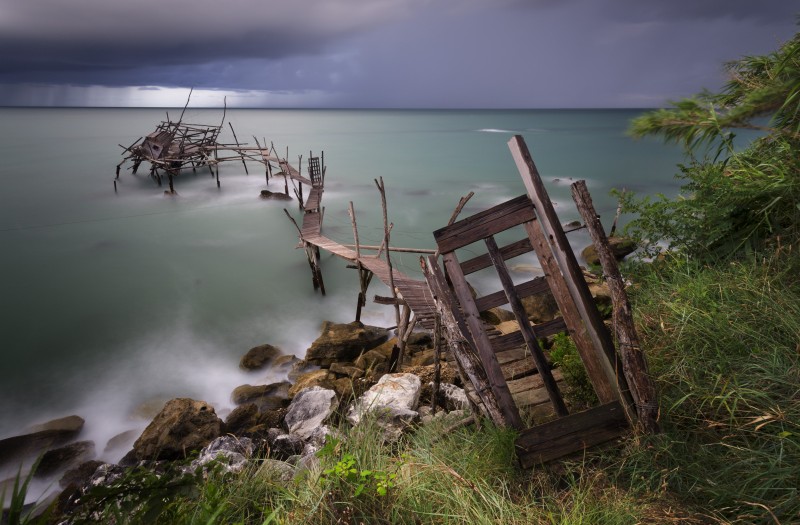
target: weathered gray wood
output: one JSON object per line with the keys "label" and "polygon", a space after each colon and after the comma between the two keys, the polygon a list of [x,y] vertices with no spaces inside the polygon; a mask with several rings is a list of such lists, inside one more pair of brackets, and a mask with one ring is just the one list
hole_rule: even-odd
{"label": "weathered gray wood", "polygon": [[521,467],[528,468],[553,460],[618,437],[623,433],[627,423],[626,416],[619,402],[615,401],[534,427],[523,432],[515,443]]}
{"label": "weathered gray wood", "polygon": [[[541,339],[559,333],[564,332],[566,328],[566,324],[563,318],[556,318],[550,321],[532,326],[533,331],[537,338]],[[521,332],[513,332],[508,334],[498,336],[492,339],[492,345],[496,352],[499,352],[524,345],[524,340]]]}
{"label": "weathered gray wood", "polygon": [[[544,277],[538,277],[519,285],[514,286],[514,290],[519,297],[528,297],[532,295],[548,292],[549,287]],[[475,299],[476,307],[482,312],[494,307],[505,305],[508,301],[505,292],[501,290],[497,292]]]}
{"label": "weathered gray wood", "polygon": [[[590,378],[602,402],[624,398],[623,394],[627,389],[624,385],[624,378],[614,369],[615,354],[613,342],[603,323],[573,252],[568,241],[525,142],[521,136],[515,135],[508,144],[529,196],[535,207],[538,220],[532,228],[539,228],[559,271],[550,273],[557,280],[562,280],[574,306],[592,345],[579,350]],[[627,414],[632,417],[627,399],[622,405]],[[604,382],[602,376],[598,371],[602,371],[606,377]],[[563,316],[569,321],[569,316],[562,311]],[[535,239],[531,239],[532,243],[536,247]],[[562,275],[562,279],[558,279],[558,274]]]}
{"label": "weathered gray wood", "polygon": [[460,311],[454,303],[443,272],[438,264],[436,256],[430,256],[422,261],[423,272],[435,300],[437,311],[441,317],[442,327],[446,334],[450,352],[456,361],[460,370],[464,372],[470,384],[474,386],[477,395],[487,416],[498,426],[505,426],[509,424],[480,359],[471,345],[469,333]]}
{"label": "weathered gray wood", "polygon": [[439,250],[443,253],[452,251],[500,232],[534,218],[534,210],[530,200],[526,195],[521,196],[435,231],[434,234]]}
{"label": "weathered gray wood", "polygon": [[489,339],[483,328],[479,313],[472,299],[471,293],[454,252],[447,252],[442,255],[446,269],[449,275],[456,295],[470,333],[472,342],[476,347],[491,387],[500,405],[506,424],[516,429],[522,429],[523,425],[518,411],[509,392]]}
{"label": "weathered gray wood", "polygon": [[527,314],[516,291],[494,237],[489,237],[484,240],[510,306],[520,326],[520,331],[530,352],[537,369],[543,381],[556,413],[560,416],[564,416],[569,413],[552,376],[549,365],[546,359],[528,320]]}
{"label": "weathered gray wood", "polygon": [[641,349],[623,279],[599,218],[594,208],[591,197],[586,186],[585,181],[581,180],[571,185],[572,196],[589,232],[599,258],[605,278],[612,296],[614,325],[619,346],[619,354],[625,376],[639,416],[639,423],[645,432],[654,433],[659,432],[657,394],[655,386],[650,377],[645,357]]}
{"label": "weathered gray wood", "polygon": [[[512,258],[532,251],[532,247],[529,239],[525,238],[508,245],[500,248],[500,251],[505,261]],[[484,254],[461,263],[464,274],[468,275],[475,272],[492,266],[491,260],[488,254]]]}
{"label": "weathered gray wood", "polygon": [[615,380],[609,378],[614,376],[613,371],[604,353],[598,351],[589,333],[588,326],[583,320],[569,292],[565,278],[558,266],[538,220],[534,220],[524,225],[543,269],[552,293],[561,313],[569,334],[575,343],[588,377],[601,403],[606,403],[618,399],[618,392]]}

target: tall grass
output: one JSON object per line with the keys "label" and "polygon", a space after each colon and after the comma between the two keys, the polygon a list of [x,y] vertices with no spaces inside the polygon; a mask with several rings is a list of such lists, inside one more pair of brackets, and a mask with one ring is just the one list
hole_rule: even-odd
{"label": "tall grass", "polygon": [[706,266],[687,261],[674,260],[650,268],[637,278],[638,286],[634,297],[644,344],[650,349],[651,365],[662,391],[662,422],[666,433],[633,445],[620,462],[622,476],[627,478],[630,488],[645,487],[650,491],[671,492],[709,517],[725,523],[800,523],[800,323],[800,290],[798,264],[790,255],[782,254],[763,259]]}

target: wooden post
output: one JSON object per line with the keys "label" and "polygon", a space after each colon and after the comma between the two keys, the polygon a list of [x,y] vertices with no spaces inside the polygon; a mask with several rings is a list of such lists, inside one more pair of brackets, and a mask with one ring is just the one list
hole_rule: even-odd
{"label": "wooden post", "polygon": [[350,201],[348,210],[351,220],[355,242],[356,256],[356,266],[359,277],[360,291],[358,297],[355,322],[360,322],[362,308],[366,305],[366,282],[364,270],[360,260],[361,256],[359,239],[356,218],[353,203],[354,202]]}
{"label": "wooden post", "polygon": [[624,394],[627,389],[624,378],[612,364],[616,362],[613,342],[599,315],[573,252],[560,225],[559,220],[523,138],[516,134],[508,144],[529,196],[535,207],[538,220],[530,221],[524,225],[536,250],[543,267],[548,253],[552,255],[548,279],[557,301],[563,293],[558,306],[573,309],[579,317],[571,322],[570,330],[579,334],[575,341],[594,388],[603,404],[619,398],[630,420],[636,419]]}
{"label": "wooden post", "polygon": [[437,312],[441,317],[442,327],[447,336],[448,346],[460,368],[475,388],[476,393],[481,401],[486,414],[497,426],[513,426],[513,418],[507,417],[506,412],[499,401],[480,358],[469,344],[468,331],[459,309],[452,301],[445,276],[438,264],[436,256],[428,256],[427,260],[421,258],[422,269],[435,300]]}
{"label": "wooden post", "polygon": [[175,193],[174,189],[173,178],[173,173],[171,169],[167,170],[168,178],[169,183],[170,193],[173,194]]}
{"label": "wooden post", "polygon": [[[385,192],[385,188],[382,177],[375,179],[375,183],[380,193],[383,214],[384,234],[384,244],[386,248],[386,258],[389,276],[389,285],[392,295],[396,300],[397,294],[394,284],[394,277],[390,254],[388,248],[390,245],[390,234],[391,228],[388,222],[388,216]],[[395,304],[396,326],[400,326],[400,312],[399,305]]]}
{"label": "wooden post", "polygon": [[441,339],[442,335],[441,316],[437,313],[434,320],[434,330],[433,334],[434,340],[434,375],[432,391],[431,407],[433,415],[436,415],[437,410],[439,403],[441,375]]}
{"label": "wooden post", "polygon": [[644,431],[650,433],[659,433],[657,395],[655,386],[651,380],[644,354],[641,350],[638,336],[635,329],[630,303],[626,292],[624,282],[615,259],[608,244],[608,240],[593,205],[591,197],[586,186],[585,181],[581,180],[571,185],[572,196],[591,236],[601,264],[605,278],[612,296],[614,326],[624,373],[634,401],[641,426]]}
{"label": "wooden post", "polygon": [[114,185],[114,190],[116,194],[117,192],[117,183],[116,179],[113,181]]}

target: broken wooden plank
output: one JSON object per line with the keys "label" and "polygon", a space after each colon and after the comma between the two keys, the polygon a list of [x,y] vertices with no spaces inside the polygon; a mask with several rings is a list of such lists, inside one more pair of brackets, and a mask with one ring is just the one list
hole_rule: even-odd
{"label": "broken wooden plank", "polygon": [[[549,291],[549,287],[544,277],[538,277],[514,287],[517,294],[521,298],[547,292]],[[501,306],[508,303],[506,295],[503,290],[475,299],[475,303],[478,310],[482,312],[494,307]]]}
{"label": "broken wooden plank", "polygon": [[[525,238],[500,248],[500,251],[503,256],[504,260],[507,260],[529,252],[533,250],[529,239]],[[461,263],[464,274],[467,275],[492,266],[491,260],[488,253],[468,260]]]}
{"label": "broken wooden plank", "polygon": [[434,236],[441,253],[449,252],[503,231],[528,220],[532,220],[535,216],[533,206],[527,196],[523,195],[516,198],[464,219],[444,228],[434,231]]}
{"label": "broken wooden plank", "polygon": [[617,400],[597,407],[534,427],[521,433],[515,444],[520,464],[523,468],[528,468],[554,460],[616,438],[622,434],[627,426],[627,421],[623,408]]}

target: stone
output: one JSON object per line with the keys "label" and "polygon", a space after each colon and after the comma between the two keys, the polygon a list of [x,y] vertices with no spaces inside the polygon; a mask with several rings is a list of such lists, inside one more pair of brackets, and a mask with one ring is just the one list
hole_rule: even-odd
{"label": "stone", "polygon": [[57,473],[74,467],[95,457],[95,443],[92,441],[78,441],[61,447],[49,450],[43,454],[36,469],[34,476],[37,478],[45,478]]}
{"label": "stone", "polygon": [[133,445],[133,457],[137,460],[169,460],[183,458],[190,452],[202,449],[220,434],[223,423],[217,416],[212,406],[207,403],[187,398],[178,398],[169,401],[143,432]]}
{"label": "stone", "polygon": [[239,367],[245,370],[260,370],[270,365],[278,357],[282,354],[282,351],[277,347],[267,344],[262,345],[251,348],[240,360]]}
{"label": "stone", "polygon": [[265,425],[267,428],[278,427],[282,426],[286,415],[289,410],[286,408],[277,409],[262,411],[260,419],[260,424]]}
{"label": "stone", "polygon": [[363,352],[372,349],[389,339],[389,332],[382,328],[364,325],[358,322],[346,324],[337,324],[326,320],[322,327],[322,333],[311,345],[306,354],[306,361],[311,364],[322,366],[328,366],[335,361],[352,361]]}
{"label": "stone", "polygon": [[197,459],[193,460],[190,465],[190,469],[193,473],[201,467],[205,473],[207,465],[213,463],[216,465],[220,465],[224,472],[231,473],[237,473],[243,470],[254,451],[254,446],[252,440],[246,437],[239,438],[230,435],[218,437],[202,449]]}
{"label": "stone", "polygon": [[284,460],[296,455],[300,454],[303,450],[305,443],[303,438],[296,434],[289,434],[281,429],[275,428],[270,428],[267,432],[267,439],[270,449],[270,454],[276,458]]}
{"label": "stone", "polygon": [[348,378],[355,379],[363,377],[364,373],[363,369],[358,368],[351,363],[343,363],[335,362],[330,365],[329,371],[339,376],[344,376]]}
{"label": "stone", "polygon": [[281,372],[289,372],[293,368],[295,364],[301,361],[300,359],[293,355],[282,355],[275,358],[272,363],[272,369]]}
{"label": "stone", "polygon": [[78,436],[84,426],[84,420],[78,416],[67,416],[69,417],[56,419],[40,425],[36,425],[30,428],[28,433],[7,438],[0,440],[0,466],[8,464],[16,467],[29,457],[35,456],[48,449],[63,445]]}
{"label": "stone", "polygon": [[66,471],[60,479],[58,484],[62,488],[66,488],[70,485],[74,485],[79,487],[86,485],[100,466],[105,464],[104,462],[97,460],[90,460],[82,463],[76,467]]}
{"label": "stone", "polygon": [[319,369],[318,366],[309,364],[307,361],[298,359],[292,363],[287,373],[287,379],[292,382],[296,382],[299,377],[304,374],[308,372],[314,371]]}
{"label": "stone", "polygon": [[[613,236],[608,238],[609,247],[616,260],[621,260],[631,253],[635,251],[638,247],[634,240],[626,237]],[[595,247],[591,244],[582,250],[581,255],[589,265],[599,265],[600,263]]]}
{"label": "stone", "polygon": [[440,392],[445,402],[445,409],[448,411],[461,411],[470,410],[470,404],[464,389],[448,383],[440,384]]}
{"label": "stone", "polygon": [[526,297],[521,300],[529,319],[535,324],[551,321],[559,311],[558,306],[553,295],[549,291],[547,292]]}
{"label": "stone", "polygon": [[336,394],[333,390],[314,386],[300,391],[293,399],[288,409],[284,422],[288,431],[305,439],[311,436],[315,429],[324,423],[332,414],[338,404]]}
{"label": "stone", "polygon": [[497,325],[503,322],[517,319],[512,312],[499,307],[494,307],[480,313],[480,318],[492,325]]}
{"label": "stone", "polygon": [[289,201],[293,200],[291,196],[287,195],[284,193],[274,192],[267,190],[261,190],[260,195],[260,199],[269,200]]}
{"label": "stone", "polygon": [[296,467],[284,461],[272,459],[263,459],[256,475],[261,479],[278,481],[285,483],[290,481],[295,477]]}
{"label": "stone", "polygon": [[420,379],[415,375],[406,373],[384,375],[377,383],[361,396],[350,408],[347,415],[348,422],[356,426],[367,413],[381,411],[381,419],[385,419],[388,410],[391,414],[391,418],[396,416],[402,420],[408,419],[410,412],[414,412],[418,406],[421,389]]}
{"label": "stone", "polygon": [[374,369],[380,365],[384,365],[388,364],[389,356],[376,349],[368,351],[361,355],[355,360],[354,365],[362,370],[367,371]]}
{"label": "stone", "polygon": [[230,399],[236,404],[240,405],[250,402],[254,402],[260,409],[264,410],[282,407],[286,405],[288,401],[290,388],[292,384],[286,381],[264,385],[242,385],[234,389]]}
{"label": "stone", "polygon": [[299,376],[288,392],[288,396],[291,398],[295,397],[300,391],[313,386],[316,386],[327,389],[333,389],[333,381],[337,378],[327,370],[316,370],[314,371],[305,373]]}
{"label": "stone", "polygon": [[433,347],[433,338],[429,332],[414,332],[410,334],[407,340],[407,346],[418,347]]}
{"label": "stone", "polygon": [[225,433],[241,436],[260,423],[260,416],[258,408],[255,403],[247,403],[236,407],[225,419],[223,428]]}
{"label": "stone", "polygon": [[411,366],[426,366],[434,364],[435,360],[435,351],[432,349],[428,349],[421,352],[419,352],[411,357]]}
{"label": "stone", "polygon": [[134,442],[137,437],[137,430],[133,429],[119,433],[112,437],[107,443],[104,449],[104,453],[107,453],[111,451],[123,449],[129,447]]}
{"label": "stone", "polygon": [[354,380],[348,377],[342,377],[333,382],[333,386],[334,390],[339,398],[346,400],[352,397],[354,390]]}
{"label": "stone", "polygon": [[606,313],[610,316],[613,306],[613,302],[610,290],[606,282],[596,282],[588,284],[589,290],[596,304],[602,313]]}

